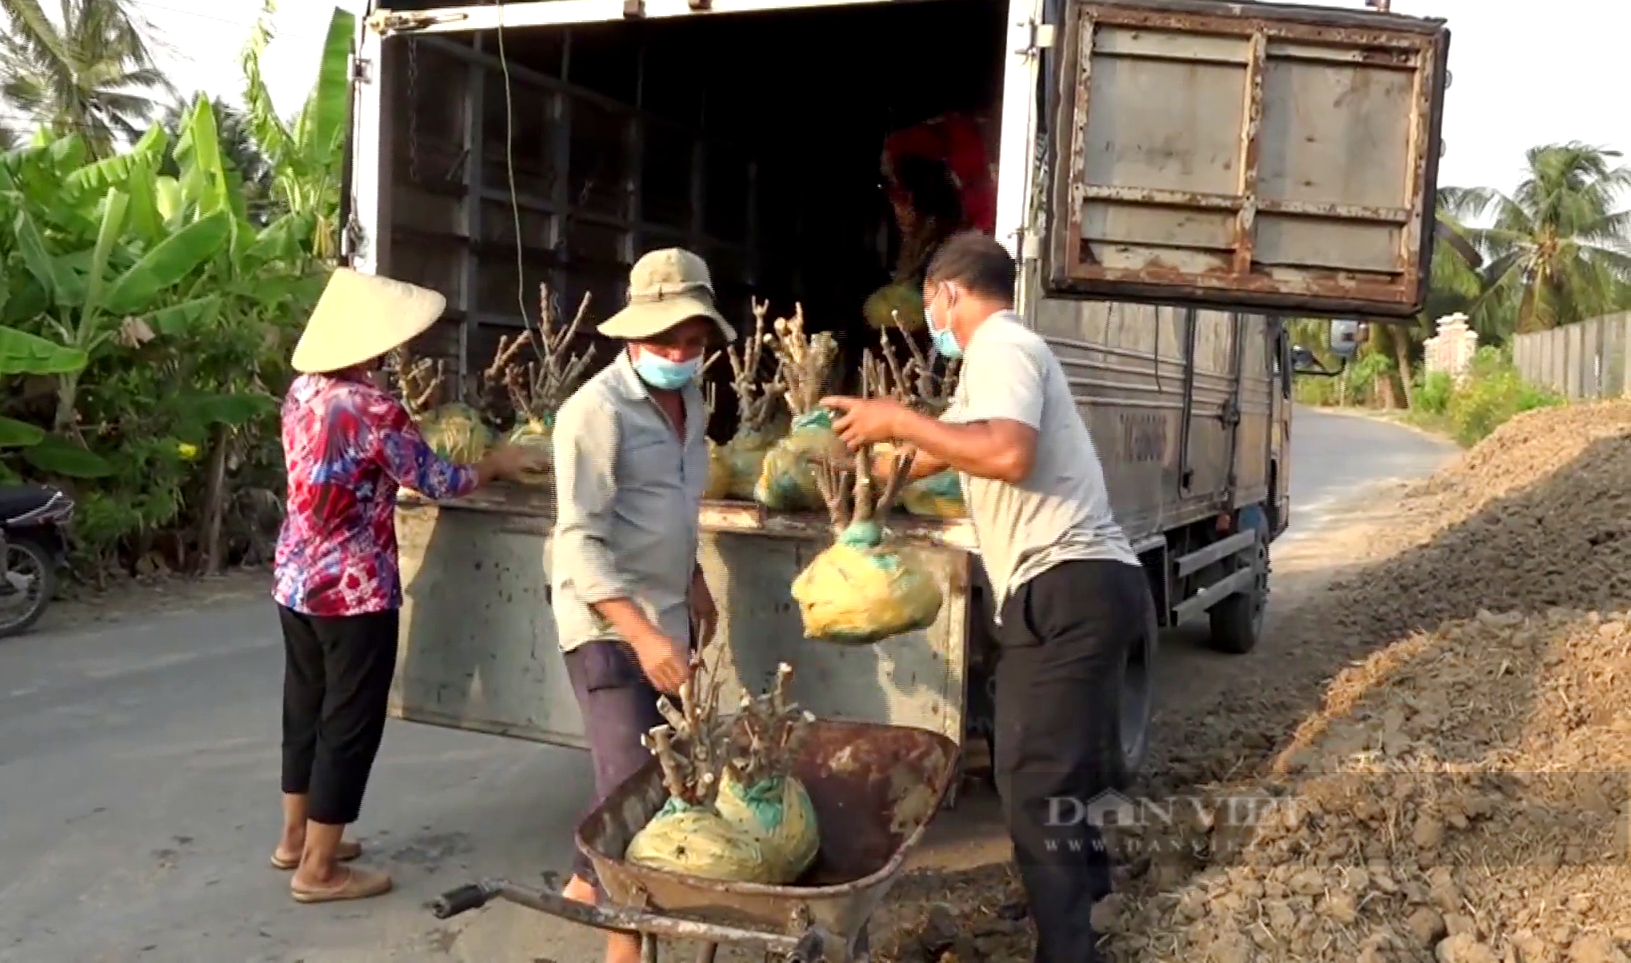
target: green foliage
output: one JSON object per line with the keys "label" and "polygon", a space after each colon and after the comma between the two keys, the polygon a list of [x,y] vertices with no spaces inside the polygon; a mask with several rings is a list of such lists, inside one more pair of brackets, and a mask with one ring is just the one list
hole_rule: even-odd
{"label": "green foliage", "polygon": [[1453,380],[1446,372],[1436,371],[1425,374],[1416,388],[1413,397],[1413,407],[1421,413],[1432,416],[1443,416],[1447,411],[1455,388]]}
{"label": "green foliage", "polygon": [[1487,345],[1477,351],[1465,378],[1458,384],[1445,372],[1434,372],[1423,377],[1415,388],[1413,414],[1416,420],[1446,433],[1465,447],[1477,443],[1514,416],[1524,411],[1564,403],[1561,396],[1525,382],[1512,364],[1509,349]]}

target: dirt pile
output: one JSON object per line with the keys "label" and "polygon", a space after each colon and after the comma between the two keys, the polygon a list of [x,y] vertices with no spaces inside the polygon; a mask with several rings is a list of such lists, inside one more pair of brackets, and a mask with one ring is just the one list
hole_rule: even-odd
{"label": "dirt pile", "polygon": [[[1182,707],[1161,721],[1163,746],[1140,795],[1111,818],[1128,823],[1106,833],[1119,853],[1118,891],[1095,910],[1114,961],[1449,963],[1631,963],[1631,502],[1631,403],[1609,403],[1535,412],[1515,420],[1402,498],[1395,518],[1353,541],[1379,556],[1277,618],[1265,650],[1217,670],[1240,678],[1212,703]],[[883,960],[1028,960],[1025,923],[1004,917],[1002,903],[1019,895],[1006,873],[989,872],[957,882],[981,898],[953,905],[958,940],[942,940],[949,910],[924,900],[917,921],[879,940]]]}
{"label": "dirt pile", "polygon": [[1622,961],[1631,944],[1631,882],[1626,833],[1631,791],[1631,614],[1557,610],[1539,616],[1485,613],[1403,640],[1338,675],[1325,702],[1261,776],[1205,789],[1196,802],[1138,814],[1137,826],[1111,832],[1133,878],[1107,914],[1110,947],[1116,960],[1321,961],[1488,963]]}

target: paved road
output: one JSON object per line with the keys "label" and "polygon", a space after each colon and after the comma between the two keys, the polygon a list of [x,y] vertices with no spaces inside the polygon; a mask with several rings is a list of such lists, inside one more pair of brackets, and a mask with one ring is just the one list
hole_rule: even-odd
{"label": "paved road", "polygon": [[[483,873],[531,879],[568,861],[567,831],[590,786],[584,757],[574,752],[407,724],[390,727],[359,833],[373,858],[390,866],[400,889],[389,898],[346,906],[298,907],[286,898],[287,877],[266,865],[275,830],[280,645],[268,604],[256,599],[72,634],[45,631],[0,645],[0,963],[330,963],[449,959],[493,962],[596,959],[598,939],[512,907],[495,907],[473,918],[438,925],[419,906],[438,890]],[[1295,418],[1294,534],[1310,532],[1352,492],[1376,479],[1424,474],[1447,456],[1448,446],[1408,430],[1359,418],[1300,411]]]}

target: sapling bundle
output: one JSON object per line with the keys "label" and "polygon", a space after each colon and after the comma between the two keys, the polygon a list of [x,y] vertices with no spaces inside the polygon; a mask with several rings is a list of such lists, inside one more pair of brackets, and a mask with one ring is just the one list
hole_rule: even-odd
{"label": "sapling bundle", "polygon": [[805,787],[791,772],[815,717],[787,700],[787,686],[793,671],[789,664],[781,663],[770,692],[755,698],[744,694],[737,721],[733,755],[721,774],[715,805],[719,815],[757,840],[768,866],[767,875],[773,883],[793,883],[816,861],[820,840],[815,809]]}
{"label": "sapling bundle", "polygon": [[779,363],[776,379],[792,413],[791,431],[766,453],[754,492],[755,499],[770,509],[784,511],[817,510],[825,503],[817,483],[817,465],[840,444],[832,428],[832,414],[819,405],[831,369],[838,357],[838,345],[828,332],[805,335],[802,308],[796,305],[794,316],[775,321],[773,348]]}
{"label": "sapling bundle", "polygon": [[[960,371],[960,361],[925,352],[909,334],[904,338],[910,357],[902,363],[894,350],[886,332],[882,337],[882,351],[894,391],[899,399],[914,410],[936,418],[950,405]],[[947,519],[967,517],[958,474],[949,469],[904,485],[900,495],[900,503],[907,512],[914,515]]]}
{"label": "sapling bundle", "polygon": [[478,410],[462,401],[436,405],[445,384],[445,365],[443,361],[424,358],[412,360],[404,349],[397,349],[387,357],[386,367],[392,377],[403,404],[418,425],[427,443],[442,457],[458,463],[468,464],[479,461],[493,442],[493,435]]}
{"label": "sapling bundle", "polygon": [[[799,605],[806,637],[853,643],[868,643],[932,625],[944,600],[939,587],[917,559],[890,546],[880,522],[895,499],[914,451],[910,446],[892,449],[887,456],[891,469],[883,479],[873,477],[873,446],[862,446],[848,464],[826,460],[816,468],[817,483],[832,522],[836,542],[815,557],[795,579],[790,592]],[[871,397],[886,393],[888,380],[884,366],[868,352],[863,359],[863,393]]]}
{"label": "sapling bundle", "polygon": [[718,710],[721,681],[696,656],[691,679],[681,687],[679,708],[666,699],[658,703],[666,722],[652,730],[643,741],[657,759],[669,797],[662,809],[631,840],[624,859],[648,866],[711,879],[780,884],[792,883],[813,864],[820,845],[815,813],[806,790],[791,774],[792,765],[815,717],[787,701],[786,688],[792,669],[782,663],[771,692],[760,697],[744,697],[739,715],[722,718]]}
{"label": "sapling bundle", "polygon": [[[766,453],[781,434],[775,422],[784,390],[774,369],[775,353],[765,356],[765,349],[773,344],[773,335],[765,330],[768,302],[755,300],[751,303],[754,322],[751,336],[741,340],[738,347],[725,349],[732,375],[732,390],[737,400],[738,426],[733,436],[723,447],[723,456],[728,468],[728,497],[751,502]],[[766,361],[772,362],[770,371],[766,371]]]}
{"label": "sapling bundle", "polygon": [[[496,372],[510,398],[516,419],[509,436],[510,444],[552,452],[552,431],[557,410],[578,386],[592,358],[589,352],[570,352],[587,314],[591,295],[585,293],[571,322],[563,326],[553,309],[547,285],[540,285],[540,318],[537,332],[529,330],[507,342],[501,338],[498,355],[490,372]],[[522,473],[516,480],[529,484],[544,484],[551,474],[546,470]],[[521,365],[513,359],[523,345],[535,345],[537,360]]]}

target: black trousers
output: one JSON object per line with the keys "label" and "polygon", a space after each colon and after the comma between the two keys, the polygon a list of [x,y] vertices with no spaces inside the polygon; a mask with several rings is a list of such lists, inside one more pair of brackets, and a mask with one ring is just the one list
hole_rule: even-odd
{"label": "black trousers", "polygon": [[1144,576],[1140,568],[1119,561],[1067,561],[1018,586],[1003,606],[997,638],[994,768],[1017,864],[1038,935],[1035,963],[1084,963],[1098,959],[1090,917],[1092,905],[1110,892],[1110,861],[1098,828],[1077,816],[1100,793],[1110,788],[1104,766],[1110,740],[1106,694],[1129,642],[1142,630]]}
{"label": "black trousers", "polygon": [[396,610],[349,616],[321,617],[305,615],[279,605],[286,657],[282,718],[282,792],[307,795],[308,819],[328,826],[355,823],[384,731],[389,693],[396,661],[399,614]]}

